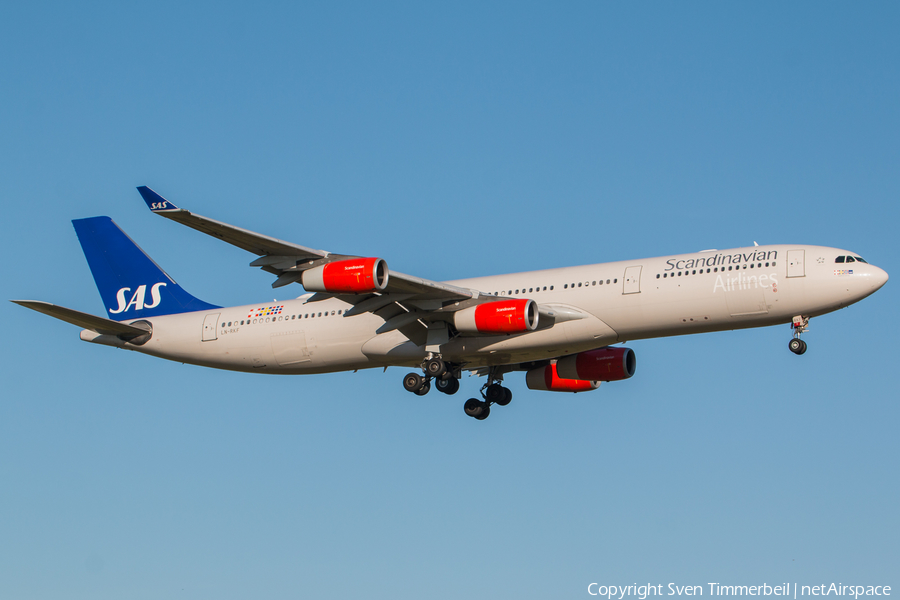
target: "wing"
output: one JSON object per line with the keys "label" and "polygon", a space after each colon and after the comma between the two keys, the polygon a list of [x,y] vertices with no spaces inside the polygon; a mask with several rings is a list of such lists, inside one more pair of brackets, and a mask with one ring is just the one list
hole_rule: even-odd
{"label": "wing", "polygon": [[[272,284],[273,288],[295,283],[303,283],[303,272],[337,261],[362,258],[356,256],[340,254],[310,248],[263,235],[198,215],[175,205],[146,186],[136,188],[152,212],[212,236],[257,255],[257,259],[251,262],[250,266],[259,267],[277,277]],[[458,309],[485,301],[487,297],[477,291],[390,271],[385,287],[375,292],[353,293],[339,293],[318,291],[313,300],[338,297],[354,305],[347,316],[367,312],[376,312],[386,320],[385,330],[400,329],[409,336],[409,327],[429,312],[440,311],[449,305]]]}

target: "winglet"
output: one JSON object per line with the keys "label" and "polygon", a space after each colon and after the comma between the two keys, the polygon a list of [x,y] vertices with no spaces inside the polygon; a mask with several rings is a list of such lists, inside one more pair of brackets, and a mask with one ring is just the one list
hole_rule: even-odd
{"label": "winglet", "polygon": [[137,189],[152,212],[168,212],[181,210],[181,209],[165,199],[147,186],[139,186]]}

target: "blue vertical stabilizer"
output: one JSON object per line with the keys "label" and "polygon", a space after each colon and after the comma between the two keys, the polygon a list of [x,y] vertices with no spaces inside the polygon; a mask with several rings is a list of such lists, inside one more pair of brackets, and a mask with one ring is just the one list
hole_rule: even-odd
{"label": "blue vertical stabilizer", "polygon": [[111,319],[119,321],[219,308],[196,298],[187,292],[174,281],[117,226],[109,217],[101,216],[72,221],[101,296]]}

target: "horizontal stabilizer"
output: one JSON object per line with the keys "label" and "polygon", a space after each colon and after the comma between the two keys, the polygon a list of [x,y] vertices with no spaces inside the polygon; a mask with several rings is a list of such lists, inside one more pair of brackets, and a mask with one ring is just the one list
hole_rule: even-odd
{"label": "horizontal stabilizer", "polygon": [[25,300],[12,300],[14,303],[80,327],[93,331],[102,335],[113,335],[126,340],[146,335],[149,330],[124,323],[113,321],[108,319],[41,301]]}

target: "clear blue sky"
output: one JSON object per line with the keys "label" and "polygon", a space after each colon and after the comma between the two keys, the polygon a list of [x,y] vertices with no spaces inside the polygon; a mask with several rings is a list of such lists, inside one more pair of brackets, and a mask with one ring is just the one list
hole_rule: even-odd
{"label": "clear blue sky", "polygon": [[[187,290],[214,304],[239,304],[300,295],[301,287],[270,290],[271,276],[247,266],[253,256],[150,214],[134,188],[144,184],[198,213],[315,248],[385,257],[393,269],[437,280],[764,243],[810,243],[851,249],[900,278],[896,237],[900,181],[900,11],[895,3],[339,3],[313,5],[167,2],[87,4],[8,3],[0,20],[0,174],[3,299],[31,297],[102,315],[103,308],[70,223],[75,218],[109,214]],[[271,377],[214,371],[82,343],[75,328],[3,301],[2,396],[0,403],[0,597],[13,599],[300,598],[586,598],[588,583],[856,583],[900,586],[900,461],[896,280],[858,305],[812,321],[806,356],[788,352],[789,327],[636,342],[636,377],[576,396],[529,392],[522,377],[510,378],[514,401],[481,424],[465,416],[460,405],[482,382],[465,378],[460,395],[415,397],[401,390],[402,369],[304,377]]]}

